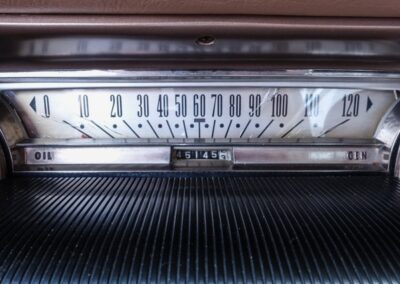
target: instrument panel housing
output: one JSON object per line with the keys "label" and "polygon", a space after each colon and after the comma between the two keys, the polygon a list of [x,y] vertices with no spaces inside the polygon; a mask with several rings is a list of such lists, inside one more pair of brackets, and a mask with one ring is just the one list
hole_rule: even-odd
{"label": "instrument panel housing", "polygon": [[[251,140],[241,141],[233,139],[201,141],[194,139],[147,139],[145,144],[139,139],[126,139],[122,141],[107,141],[97,140],[81,142],[70,140],[60,141],[29,139],[23,126],[11,104],[4,102],[2,107],[9,109],[3,114],[14,119],[11,127],[2,122],[0,126],[6,139],[13,162],[12,168],[15,173],[32,172],[97,172],[110,171],[115,172],[159,170],[177,170],[202,171],[206,170],[267,171],[355,171],[391,172],[397,154],[393,151],[400,129],[400,106],[396,103],[382,119],[372,140],[365,141],[336,139],[319,140],[297,139],[283,143],[278,139]],[[5,93],[15,90],[63,89],[86,88],[150,87],[189,86],[219,86],[227,84],[234,86],[270,86],[336,88],[361,88],[375,90],[400,90],[400,74],[377,72],[351,72],[332,70],[299,70],[265,71],[196,71],[182,70],[178,71],[100,70],[46,71],[24,72],[0,72],[0,89]],[[65,152],[67,148],[77,152],[73,155],[79,156],[79,149],[103,149],[96,153],[108,153],[108,157],[103,158],[104,164],[98,159],[85,163],[82,159],[70,162],[63,161],[53,164],[48,161],[38,163],[27,158],[26,154],[33,149],[46,152],[50,149]],[[206,163],[202,161],[184,163],[175,159],[177,150],[203,150],[211,147],[216,151],[227,150],[231,156],[230,162]],[[340,158],[329,161],[328,157],[332,157],[339,154],[354,157],[363,156],[368,151],[372,151],[368,155],[371,159],[344,160]],[[146,153],[146,147],[163,153],[152,161]],[[137,153],[141,153],[141,158],[136,154],[129,159],[123,152],[130,147]],[[287,154],[287,158],[272,158],[278,152]],[[111,158],[113,152],[115,157],[125,157],[126,161]],[[254,155],[255,150],[260,151],[263,155]],[[325,158],[318,153],[325,152]],[[327,155],[331,151],[331,156]]]}

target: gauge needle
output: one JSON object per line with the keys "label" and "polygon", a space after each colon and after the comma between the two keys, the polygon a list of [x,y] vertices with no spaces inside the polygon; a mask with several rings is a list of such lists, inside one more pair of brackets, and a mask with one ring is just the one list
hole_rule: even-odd
{"label": "gauge needle", "polygon": [[330,128],[323,133],[319,136],[317,137],[319,138],[329,133],[334,130],[338,127],[348,122],[351,119],[347,119]]}
{"label": "gauge needle", "polygon": [[290,129],[283,135],[282,134],[281,138],[284,138],[298,126],[305,120],[303,119],[300,121],[294,126]]}
{"label": "gauge needle", "polygon": [[68,125],[74,129],[78,131],[83,134],[89,138],[93,138],[92,137],[80,129],[76,127],[70,123],[64,120],[62,122]]}

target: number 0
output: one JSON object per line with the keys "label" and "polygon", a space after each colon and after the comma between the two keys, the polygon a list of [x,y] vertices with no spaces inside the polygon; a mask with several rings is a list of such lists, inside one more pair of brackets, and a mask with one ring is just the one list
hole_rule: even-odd
{"label": "number 0", "polygon": [[44,114],[46,118],[49,118],[50,116],[50,108],[49,99],[48,95],[44,95],[43,99],[44,103]]}

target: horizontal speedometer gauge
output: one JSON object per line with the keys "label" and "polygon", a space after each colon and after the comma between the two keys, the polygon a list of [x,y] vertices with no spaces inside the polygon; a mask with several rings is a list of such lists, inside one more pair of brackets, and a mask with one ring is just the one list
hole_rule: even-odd
{"label": "horizontal speedometer gauge", "polygon": [[9,97],[14,104],[24,123],[31,138],[72,139],[115,139],[180,138],[221,139],[306,138],[372,138],[381,119],[396,99],[396,92],[376,90],[331,88],[256,88],[208,87],[164,87],[158,88],[73,89],[37,90],[28,91],[24,90],[9,93]]}
{"label": "horizontal speedometer gauge", "polygon": [[[36,74],[39,76],[53,76],[22,81],[10,78],[0,85],[0,105],[15,122],[0,129],[10,139],[10,158],[14,172],[86,172],[177,171],[346,171],[389,172],[393,170],[400,128],[399,75],[384,77],[380,74],[331,73],[310,75],[299,70],[293,73],[203,71],[151,72],[128,71],[121,73],[106,72],[98,78],[95,74],[67,73]],[[3,119],[3,125],[11,120]]]}

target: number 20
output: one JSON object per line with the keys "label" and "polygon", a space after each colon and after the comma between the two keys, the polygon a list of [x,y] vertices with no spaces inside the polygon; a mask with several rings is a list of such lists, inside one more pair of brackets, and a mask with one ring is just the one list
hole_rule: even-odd
{"label": "number 20", "polygon": [[122,96],[120,95],[111,95],[110,98],[110,100],[112,104],[110,116],[113,117],[122,117],[123,113],[122,108]]}

